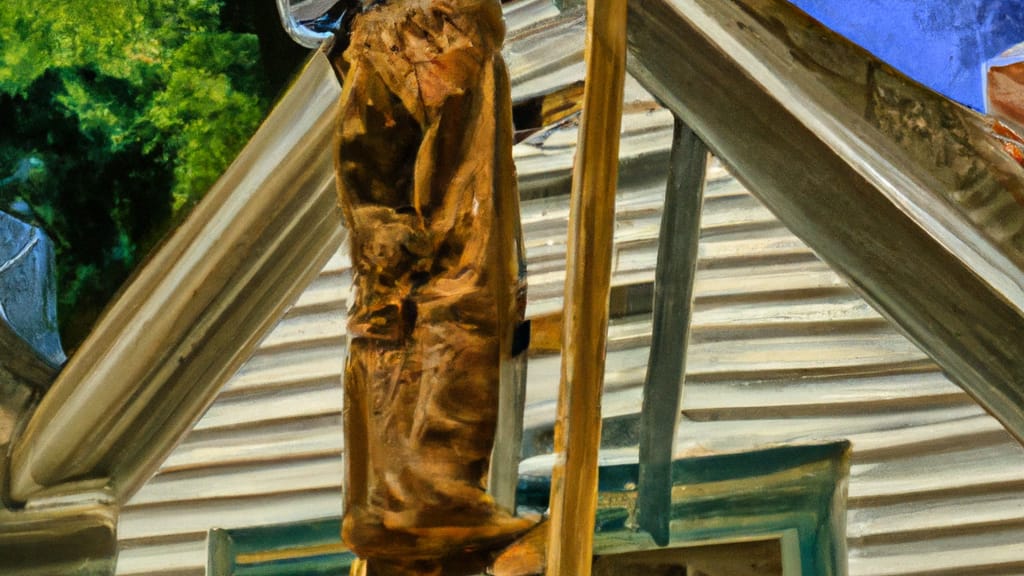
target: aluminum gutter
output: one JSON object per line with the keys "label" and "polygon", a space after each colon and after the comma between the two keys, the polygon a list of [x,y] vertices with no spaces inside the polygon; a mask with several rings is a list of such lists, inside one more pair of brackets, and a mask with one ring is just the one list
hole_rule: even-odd
{"label": "aluminum gutter", "polygon": [[699,135],[733,172],[795,233],[847,279],[864,298],[895,323],[1019,440],[1024,441],[1024,254],[1024,172],[987,133],[986,119],[911,81],[787,3],[770,0],[632,0],[629,15],[630,71],[641,83]]}
{"label": "aluminum gutter", "polygon": [[326,59],[317,55],[238,158],[181,227],[161,247],[106,313],[60,374],[14,446],[10,463],[10,497],[19,503],[73,480],[107,478],[116,500],[122,503],[146,481],[264,336],[340,245],[343,234],[336,208],[330,145],[335,101],[341,90]]}

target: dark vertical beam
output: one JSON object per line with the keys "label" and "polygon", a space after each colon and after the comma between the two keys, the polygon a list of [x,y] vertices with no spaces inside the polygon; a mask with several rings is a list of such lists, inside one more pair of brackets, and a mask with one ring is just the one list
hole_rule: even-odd
{"label": "dark vertical beam", "polygon": [[668,545],[672,484],[671,463],[684,379],[692,309],[692,297],[698,250],[701,211],[708,150],[702,140],[677,117],[675,121],[670,170],[662,219],[654,291],[653,334],[643,396],[643,404],[640,422],[640,444],[638,514],[639,526],[649,533],[660,547]]}

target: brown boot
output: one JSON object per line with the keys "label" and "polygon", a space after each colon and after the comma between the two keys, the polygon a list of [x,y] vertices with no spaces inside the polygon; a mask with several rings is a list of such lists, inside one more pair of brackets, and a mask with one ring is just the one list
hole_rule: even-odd
{"label": "brown boot", "polygon": [[340,202],[349,229],[356,289],[349,326],[349,355],[345,380],[346,506],[343,538],[360,556],[394,565],[414,560],[431,561],[503,545],[534,525],[499,508],[484,492],[495,431],[501,363],[511,356],[511,334],[523,315],[522,244],[512,156],[511,110],[507,73],[499,55],[503,31],[499,0],[389,0],[359,15],[353,23],[350,48],[344,53],[345,84],[340,105],[336,162]]}

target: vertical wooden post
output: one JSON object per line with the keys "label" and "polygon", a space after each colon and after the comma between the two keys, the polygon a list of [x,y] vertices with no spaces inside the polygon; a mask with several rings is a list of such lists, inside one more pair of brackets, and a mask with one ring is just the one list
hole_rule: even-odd
{"label": "vertical wooden post", "polygon": [[518,474],[522,445],[525,404],[527,361],[526,351],[516,357],[504,361],[501,367],[501,385],[495,445],[492,455],[489,479],[489,492],[498,504],[515,514],[516,508],[516,494],[518,482]]}
{"label": "vertical wooden post", "polygon": [[598,478],[598,454],[601,426],[601,399],[605,359],[619,144],[626,57],[626,0],[588,0],[587,73],[583,112],[571,196],[569,242],[565,296],[565,322],[563,327],[561,388],[555,434],[556,459],[552,477],[548,576],[589,576],[591,572],[593,536]]}
{"label": "vertical wooden post", "polygon": [[659,546],[667,546],[670,538],[669,528],[672,484],[671,466],[674,442],[684,379],[692,306],[692,297],[697,258],[701,208],[708,149],[692,130],[677,118],[675,124],[670,170],[660,234],[654,293],[653,334],[643,396],[643,404],[640,423],[640,445],[638,519],[640,527],[649,533]]}

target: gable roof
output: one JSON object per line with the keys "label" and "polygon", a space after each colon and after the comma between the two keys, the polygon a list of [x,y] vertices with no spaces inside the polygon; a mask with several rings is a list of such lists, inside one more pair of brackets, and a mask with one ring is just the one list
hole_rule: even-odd
{"label": "gable roof", "polygon": [[[711,162],[707,178],[692,340],[677,455],[731,452],[781,443],[849,439],[855,448],[847,514],[851,574],[911,574],[935,569],[968,573],[984,566],[1013,567],[1024,561],[1022,549],[1024,450],[921,351],[862,299],[718,162]],[[344,440],[341,436],[341,358],[345,352],[344,310],[347,306],[350,266],[343,248],[232,380],[206,415],[122,514],[120,574],[148,574],[160,566],[201,575],[205,559],[204,530],[323,518],[340,515]],[[649,306],[673,117],[634,82],[627,87],[616,231],[613,308],[604,401],[606,462],[635,460],[636,425],[650,336]],[[533,135],[515,148],[529,267],[529,316],[542,322],[560,312],[564,274],[568,188],[577,129],[571,120]],[[505,9],[541,14],[539,26],[525,31],[514,11],[507,54],[518,101],[582,80],[582,25],[573,15],[552,21],[546,0],[513,3]],[[559,367],[558,353],[538,352],[529,359],[524,472],[549,470]]]}
{"label": "gable roof", "polygon": [[[1022,448],[950,382],[928,358],[871,309],[718,165],[709,174],[691,362],[680,434],[680,452],[723,451],[803,439],[852,438],[855,447],[850,516],[852,573],[911,573],[916,570],[969,570],[984,564],[1020,565]],[[20,454],[22,495],[59,478],[63,459],[45,447],[75,427],[93,422],[116,431],[71,472],[113,474],[119,497],[131,495],[250,351],[289,298],[341,240],[324,225],[306,228],[292,220],[265,220],[268,244],[253,243],[239,214],[283,214],[273,202],[284,194],[334,205],[324,153],[335,86],[322,60],[313,62],[287,101],[297,118],[269,120],[246,161],[240,160],[191,223],[170,242],[106,316],[77,372],[61,374],[61,394],[44,404]],[[337,315],[344,307],[345,259],[336,258],[238,374],[153,481],[130,502],[121,520],[123,551],[120,573],[152,573],[156,567],[201,574],[204,530],[210,526],[315,518],[340,512],[340,357],[344,352],[344,332]],[[671,116],[635,87],[628,96],[614,284],[622,304],[611,331],[605,410],[609,432],[606,457],[631,456],[628,431],[637,410],[650,323],[638,307],[651,280]],[[554,313],[560,308],[564,235],[564,200],[575,131],[569,122],[521,144],[516,148],[531,269],[531,315]],[[531,454],[543,454],[553,419],[557,355],[532,358],[527,423]],[[513,68],[565,83],[575,81],[581,52],[565,51],[559,62],[516,61],[516,50],[526,55],[534,38],[527,34],[509,48]],[[304,253],[283,279],[265,275],[300,243],[324,252]],[[156,342],[173,334],[168,348],[146,348],[157,362],[147,365],[128,355],[129,342]],[[544,14],[545,0],[524,0],[508,8]],[[154,288],[179,286],[190,281],[196,291],[177,294]],[[125,361],[144,376],[116,372],[116,360]],[[260,299],[259,290],[278,280],[281,291]],[[147,416],[167,409],[171,422],[150,421]],[[265,180],[239,178],[248,165]],[[141,329],[127,341],[123,331],[139,321]],[[207,254],[218,257],[181,259],[180,254]],[[959,523],[962,533],[950,534],[950,523]],[[544,466],[542,455],[524,466]],[[245,253],[234,247],[268,246]],[[280,160],[286,170],[268,173]],[[186,353],[181,362],[170,350]]]}

